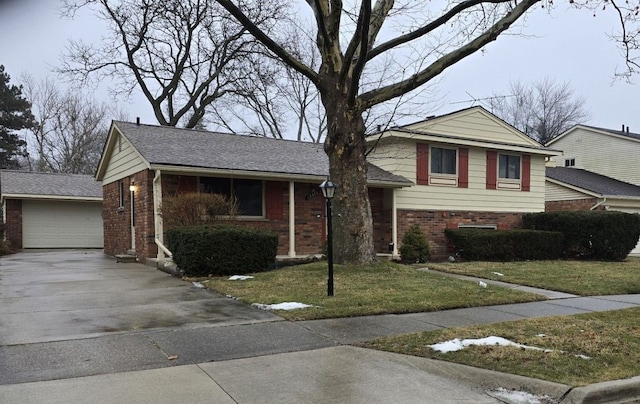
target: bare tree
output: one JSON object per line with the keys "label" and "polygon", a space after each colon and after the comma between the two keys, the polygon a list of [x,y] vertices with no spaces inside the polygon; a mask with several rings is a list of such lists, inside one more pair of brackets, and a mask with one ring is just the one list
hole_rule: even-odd
{"label": "bare tree", "polygon": [[488,99],[488,106],[493,113],[540,143],[545,144],[566,130],[578,123],[584,123],[588,120],[590,115],[586,107],[586,99],[576,94],[568,82],[558,84],[548,77],[537,82],[526,84],[519,82],[510,83],[508,95],[502,96],[496,94]]}
{"label": "bare tree", "polygon": [[[315,44],[321,56],[321,63],[316,69],[296,56],[276,37],[261,29],[245,9],[245,4],[228,0],[216,0],[275,55],[290,67],[306,77],[317,87],[327,115],[327,135],[324,148],[329,157],[331,179],[339,185],[334,201],[335,212],[342,218],[336,224],[335,234],[336,246],[335,258],[340,262],[369,262],[375,260],[371,210],[367,192],[365,124],[363,116],[372,107],[400,97],[431,82],[446,69],[493,41],[524,17],[527,11],[538,4],[550,7],[551,3],[538,0],[472,0],[452,1],[441,6],[434,3],[414,0],[399,1],[389,0],[343,2],[339,0],[306,0],[312,11],[316,33]],[[367,71],[375,70],[386,55],[396,61],[396,74],[390,74],[384,85],[372,86],[362,79]],[[598,0],[584,4],[585,7],[600,8],[611,1]],[[301,10],[297,16],[300,20],[304,15]],[[632,0],[634,7],[638,1]]]}
{"label": "bare tree", "polygon": [[97,102],[88,97],[70,90],[63,91],[51,80],[47,78],[37,83],[31,76],[24,76],[24,93],[31,102],[37,124],[28,131],[27,139],[29,152],[27,161],[31,169],[36,171],[93,174],[99,161],[109,127],[110,110],[106,104]]}
{"label": "bare tree", "polygon": [[[246,72],[252,71],[252,56],[263,48],[243,28],[212,0],[63,0],[65,13],[71,16],[82,7],[95,7],[99,16],[109,26],[109,36],[99,47],[79,41],[70,42],[62,64],[57,70],[79,83],[85,83],[93,79],[115,80],[113,91],[115,95],[129,95],[135,88],[139,88],[152,107],[157,120],[161,125],[195,127],[205,114],[207,107],[236,90],[236,83],[246,77]],[[278,1],[246,3],[245,13],[265,32],[269,33],[282,12],[282,4]]]}

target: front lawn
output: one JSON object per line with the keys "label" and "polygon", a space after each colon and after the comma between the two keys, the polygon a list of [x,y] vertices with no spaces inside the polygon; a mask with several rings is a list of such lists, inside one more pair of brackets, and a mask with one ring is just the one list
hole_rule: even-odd
{"label": "front lawn", "polygon": [[[557,382],[574,386],[632,377],[640,374],[640,307],[622,310],[566,316],[538,318],[470,327],[445,329],[441,330],[380,339],[362,345],[369,348],[454,362],[487,369]],[[513,342],[542,349],[541,350],[489,345],[470,346],[458,351],[443,353],[433,349],[428,345],[459,339],[477,339],[498,336]]]}
{"label": "front lawn", "polygon": [[633,294],[640,293],[640,260],[636,258],[628,258],[622,262],[572,261],[532,261],[499,263],[501,262],[472,262],[434,263],[424,264],[430,269],[456,274],[460,274],[501,281],[569,293],[584,296],[627,294]]}
{"label": "front lawn", "polygon": [[389,262],[381,262],[372,266],[334,266],[335,297],[327,297],[327,262],[319,262],[283,268],[267,272],[252,274],[253,278],[245,280],[231,280],[227,277],[211,278],[200,282],[221,294],[232,296],[246,303],[275,304],[286,302],[296,302],[314,306],[310,308],[289,311],[277,310],[277,314],[292,320],[303,320],[397,313],[424,312],[458,308],[544,300],[542,296],[491,286],[484,288],[475,283],[421,272],[413,268]]}

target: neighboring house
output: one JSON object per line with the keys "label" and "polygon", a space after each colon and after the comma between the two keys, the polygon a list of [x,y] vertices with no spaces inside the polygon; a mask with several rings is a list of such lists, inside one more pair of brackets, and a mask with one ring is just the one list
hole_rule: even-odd
{"label": "neighboring house", "polygon": [[640,134],[631,132],[628,127],[622,126],[622,130],[613,130],[581,125],[576,125],[549,142],[546,146],[563,151],[562,156],[558,156],[553,159],[558,167],[573,167],[583,169],[622,181],[640,186],[640,172],[637,168],[637,162],[640,155]]}
{"label": "neighboring house", "polygon": [[[582,169],[565,167],[547,167],[546,172],[546,211],[555,211],[611,210],[629,213],[640,213],[640,186],[635,185]],[[630,254],[640,256],[640,243]]]}
{"label": "neighboring house", "polygon": [[92,176],[86,175],[56,174],[6,170],[0,170],[0,197],[5,225],[5,237],[13,248],[103,248],[102,194],[101,186]]}
{"label": "neighboring house", "polygon": [[[160,260],[171,253],[166,247],[163,235],[165,228],[161,211],[163,197],[181,192],[215,192],[236,196],[241,212],[237,223],[272,230],[279,235],[278,254],[291,257],[320,253],[326,236],[325,211],[326,204],[318,186],[328,176],[328,160],[322,145],[260,137],[225,134],[194,130],[113,121],[95,178],[102,182],[104,199],[103,213],[104,223],[105,253],[112,255],[134,253],[141,262],[151,258]],[[388,246],[398,231],[392,228],[390,200],[395,189],[413,185],[409,180],[369,164],[368,171],[369,192],[373,214],[375,245],[378,252],[388,252]]]}
{"label": "neighboring house", "polygon": [[412,224],[418,224],[425,233],[431,245],[432,254],[440,258],[448,252],[443,230],[450,228],[472,227],[494,229],[507,229],[521,226],[522,214],[545,211],[545,158],[561,154],[546,148],[490,113],[480,106],[467,109],[401,127],[393,128],[369,138],[369,145],[375,149],[368,157],[371,162],[388,171],[415,181],[415,186],[395,190],[393,204],[396,208],[393,219],[401,236]]}

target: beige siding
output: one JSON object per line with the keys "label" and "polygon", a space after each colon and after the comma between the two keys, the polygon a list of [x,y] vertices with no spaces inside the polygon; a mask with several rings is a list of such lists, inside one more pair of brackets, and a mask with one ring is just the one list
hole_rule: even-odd
{"label": "beige siding", "polygon": [[[482,211],[501,212],[535,212],[544,211],[545,183],[545,177],[544,156],[531,155],[531,191],[527,192],[516,190],[486,190],[486,149],[476,148],[469,148],[469,188],[462,188],[431,185],[427,186],[417,185],[397,190],[397,209]],[[408,139],[390,139],[377,147],[369,157],[370,161],[384,169],[405,177],[416,182],[416,150],[415,142]]]}
{"label": "beige siding", "polygon": [[461,137],[483,141],[491,141],[528,146],[539,146],[539,144],[529,138],[525,135],[496,118],[482,109],[471,109],[460,112],[407,126],[406,128],[410,130],[425,131],[431,133],[444,135]]}
{"label": "beige siding", "polygon": [[568,200],[587,199],[594,197],[560,185],[547,181],[545,190],[546,196],[545,195],[546,201],[559,201]]}
{"label": "beige siding", "polygon": [[127,139],[118,134],[119,139],[115,139],[115,145],[112,153],[109,159],[103,180],[103,185],[105,185],[131,175],[147,168],[144,161],[135,150]]}
{"label": "beige siding", "polygon": [[616,136],[611,136],[585,128],[578,128],[552,143],[551,147],[563,151],[564,155],[555,157],[558,166],[563,167],[565,158],[576,158],[576,168],[581,168],[640,186],[640,172],[637,168],[638,155],[640,155],[640,142]]}

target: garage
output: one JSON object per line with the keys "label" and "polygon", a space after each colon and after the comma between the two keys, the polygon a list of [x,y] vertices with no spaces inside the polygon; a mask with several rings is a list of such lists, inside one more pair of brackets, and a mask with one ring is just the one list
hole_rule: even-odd
{"label": "garage", "polygon": [[102,185],[89,175],[49,173],[9,170],[0,170],[0,198],[4,222],[5,238],[13,249],[87,248],[103,248],[102,191]]}
{"label": "garage", "polygon": [[23,223],[23,248],[103,248],[102,204],[93,202],[24,200],[22,205]]}

